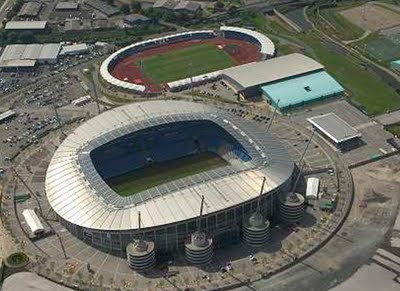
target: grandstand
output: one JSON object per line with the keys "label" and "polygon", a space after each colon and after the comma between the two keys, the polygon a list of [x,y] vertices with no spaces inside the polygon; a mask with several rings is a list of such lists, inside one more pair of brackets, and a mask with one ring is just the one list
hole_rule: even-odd
{"label": "grandstand", "polygon": [[[270,218],[279,194],[288,189],[293,171],[294,164],[283,146],[272,136],[262,130],[253,123],[215,108],[200,104],[180,101],[150,101],[136,103],[112,109],[97,116],[83,124],[64,140],[51,160],[46,176],[46,193],[50,204],[64,226],[77,237],[100,249],[123,255],[128,244],[144,234],[144,239],[154,242],[156,252],[182,248],[190,236],[196,230],[201,196],[206,200],[202,218],[203,230],[217,242],[229,244],[239,237],[243,219],[256,209],[262,179],[266,177],[266,183],[260,201],[263,215]],[[141,216],[141,232],[136,218],[140,210]],[[150,177],[155,173],[161,177],[161,181]],[[123,188],[119,194],[114,189],[119,187]],[[170,176],[166,169],[169,164]]]}

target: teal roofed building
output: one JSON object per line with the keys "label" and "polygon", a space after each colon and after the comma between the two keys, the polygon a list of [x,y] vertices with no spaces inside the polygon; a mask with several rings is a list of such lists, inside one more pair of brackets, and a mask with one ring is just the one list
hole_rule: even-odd
{"label": "teal roofed building", "polygon": [[400,72],[400,58],[399,60],[393,61],[391,63],[391,69],[395,70]]}
{"label": "teal roofed building", "polygon": [[278,110],[283,111],[317,101],[340,95],[344,92],[344,88],[332,77],[326,71],[317,71],[304,75],[292,77],[292,78],[271,83],[261,87],[263,97],[273,106],[277,108]]}

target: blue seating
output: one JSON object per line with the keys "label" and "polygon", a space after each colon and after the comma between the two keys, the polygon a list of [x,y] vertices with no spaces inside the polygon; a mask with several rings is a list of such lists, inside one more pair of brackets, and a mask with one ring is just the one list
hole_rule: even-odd
{"label": "blue seating", "polygon": [[95,149],[91,153],[91,157],[96,169],[102,178],[106,179],[113,176],[117,176],[145,166],[151,160],[156,163],[175,159],[201,152],[213,152],[228,160],[234,159],[238,159],[244,162],[248,162],[251,158],[241,144],[220,126],[210,121],[201,120],[199,121],[188,121],[171,123],[148,128],[123,136]]}

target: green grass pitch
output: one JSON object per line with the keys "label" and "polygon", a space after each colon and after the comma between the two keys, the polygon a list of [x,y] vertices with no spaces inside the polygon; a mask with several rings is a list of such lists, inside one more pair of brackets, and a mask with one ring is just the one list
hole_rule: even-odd
{"label": "green grass pitch", "polygon": [[206,152],[200,154],[188,156],[173,160],[162,162],[115,177],[106,180],[106,182],[118,195],[126,197],[156,186],[175,180],[200,173],[206,171],[228,165],[228,162],[212,152]]}
{"label": "green grass pitch", "polygon": [[[158,55],[145,58],[142,61],[142,68],[146,76],[150,77],[155,81],[159,83],[165,83],[187,78],[193,76],[204,74],[233,66],[235,63],[228,53],[214,45],[208,44],[202,44],[165,53]],[[140,66],[139,62],[137,65]]]}

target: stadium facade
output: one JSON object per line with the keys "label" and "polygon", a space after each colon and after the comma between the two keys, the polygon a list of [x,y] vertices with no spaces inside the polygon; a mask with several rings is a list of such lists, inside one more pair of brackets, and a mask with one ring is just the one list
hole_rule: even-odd
{"label": "stadium facade", "polygon": [[[142,238],[153,243],[157,254],[182,248],[196,230],[202,196],[205,202],[200,224],[203,230],[219,247],[240,240],[243,222],[258,208],[266,218],[270,218],[276,211],[279,193],[286,193],[290,186],[294,169],[294,164],[283,145],[274,137],[264,131],[254,123],[210,106],[182,101],[147,101],[119,107],[103,113],[84,123],[65,139],[58,148],[51,161],[46,174],[46,192],[49,203],[63,225],[78,238],[95,247],[108,252],[123,255],[128,244],[135,239]],[[211,152],[226,161],[226,165],[150,187],[132,195],[120,196],[105,182],[111,177],[190,155],[196,155],[202,152]],[[264,176],[266,182],[260,197],[260,190]],[[141,229],[137,218],[139,211],[141,215]]]}

